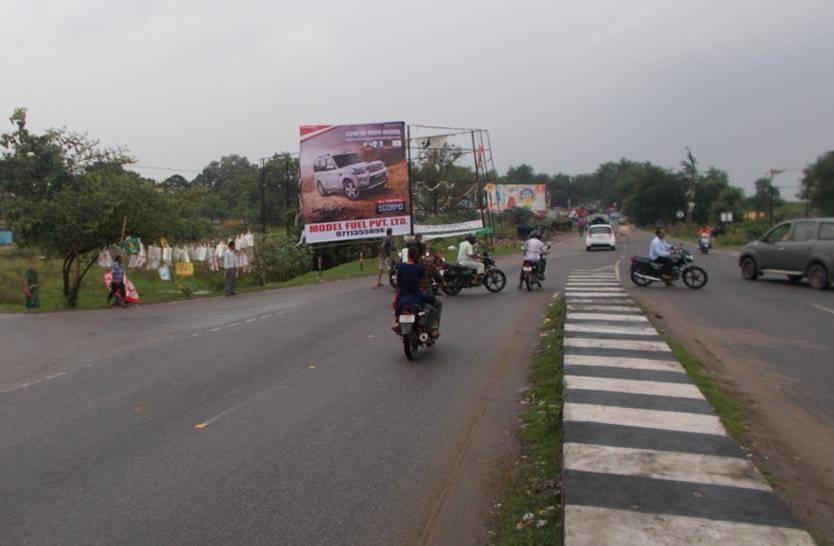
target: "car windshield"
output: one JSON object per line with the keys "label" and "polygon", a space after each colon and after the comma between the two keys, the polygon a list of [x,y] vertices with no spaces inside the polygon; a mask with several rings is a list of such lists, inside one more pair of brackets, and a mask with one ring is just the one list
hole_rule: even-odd
{"label": "car windshield", "polygon": [[358,163],[361,161],[357,153],[346,153],[332,156],[335,162],[339,168],[342,168],[352,164]]}
{"label": "car windshield", "polygon": [[594,226],[590,228],[590,233],[593,234],[610,234],[611,232],[611,228],[607,226]]}

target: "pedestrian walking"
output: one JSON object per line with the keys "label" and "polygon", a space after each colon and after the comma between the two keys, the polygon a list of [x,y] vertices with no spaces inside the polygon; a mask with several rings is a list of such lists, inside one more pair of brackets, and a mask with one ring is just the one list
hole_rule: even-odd
{"label": "pedestrian walking", "polygon": [[24,274],[24,278],[23,291],[25,295],[25,305],[27,309],[39,308],[39,298],[38,275],[37,271],[33,267],[29,267]]}
{"label": "pedestrian walking", "polygon": [[126,288],[124,280],[125,276],[121,255],[116,255],[113,260],[113,264],[111,268],[111,274],[110,291],[107,298],[107,305],[109,308],[112,304],[112,299],[118,294],[117,302],[119,306],[124,306],[126,298]]}
{"label": "pedestrian walking", "polygon": [[379,249],[379,270],[377,287],[383,286],[382,281],[382,275],[388,273],[393,264],[392,254],[393,248],[393,243],[392,228],[387,228],[385,238],[381,241]]}
{"label": "pedestrian walking", "polygon": [[236,282],[238,273],[237,269],[236,260],[235,244],[234,241],[229,241],[228,247],[223,254],[223,263],[225,271],[225,295],[227,296],[236,295]]}

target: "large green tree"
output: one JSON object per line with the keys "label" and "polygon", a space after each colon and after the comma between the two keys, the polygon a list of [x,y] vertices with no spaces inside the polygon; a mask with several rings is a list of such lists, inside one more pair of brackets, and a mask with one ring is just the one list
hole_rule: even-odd
{"label": "large green tree", "polygon": [[803,197],[810,200],[813,207],[820,211],[823,215],[830,216],[834,216],[834,151],[829,151],[821,156],[804,170],[804,176],[802,182],[803,192]]}
{"label": "large green tree", "polygon": [[173,216],[163,193],[155,190],[154,183],[122,168],[132,160],[123,150],[104,147],[97,141],[64,129],[50,130],[38,135],[30,133],[26,126],[26,111],[18,108],[10,119],[17,129],[0,136],[0,190],[7,219],[18,235],[21,245],[35,247],[62,260],[63,287],[66,305],[75,307],[81,282],[95,261],[99,249],[118,240],[124,227],[128,233],[145,237],[155,237],[171,227],[166,224]]}

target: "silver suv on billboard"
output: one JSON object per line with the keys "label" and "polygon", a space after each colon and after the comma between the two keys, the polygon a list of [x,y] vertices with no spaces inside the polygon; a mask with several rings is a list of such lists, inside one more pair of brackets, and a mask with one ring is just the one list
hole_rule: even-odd
{"label": "silver suv on billboard", "polygon": [[362,161],[358,154],[350,152],[320,155],[314,162],[314,172],[316,189],[320,195],[324,196],[334,193],[342,193],[351,200],[359,199],[361,193],[383,186],[388,183],[388,173],[384,163],[378,160],[370,161]]}

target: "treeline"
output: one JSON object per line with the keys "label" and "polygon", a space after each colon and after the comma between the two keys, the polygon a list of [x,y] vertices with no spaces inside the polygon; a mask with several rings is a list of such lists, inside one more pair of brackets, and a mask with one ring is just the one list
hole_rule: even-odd
{"label": "treeline", "polygon": [[[747,197],[741,188],[731,185],[727,172],[715,167],[700,169],[696,158],[690,153],[677,169],[669,169],[647,162],[637,162],[625,159],[601,164],[594,172],[576,175],[536,173],[531,165],[525,164],[509,168],[502,181],[508,183],[534,183],[547,185],[551,207],[573,207],[590,204],[603,208],[616,206],[638,224],[651,224],[657,221],[674,222],[678,211],[686,211],[689,202],[693,202],[692,221],[701,224],[718,224],[722,212],[732,212],[737,220],[743,218],[745,211],[767,212],[773,206],[777,207],[783,203],[783,197],[770,178],[764,177],[755,181],[755,192]],[[819,157],[805,169],[799,194],[792,197],[809,201],[811,213],[834,215],[834,150]]]}

